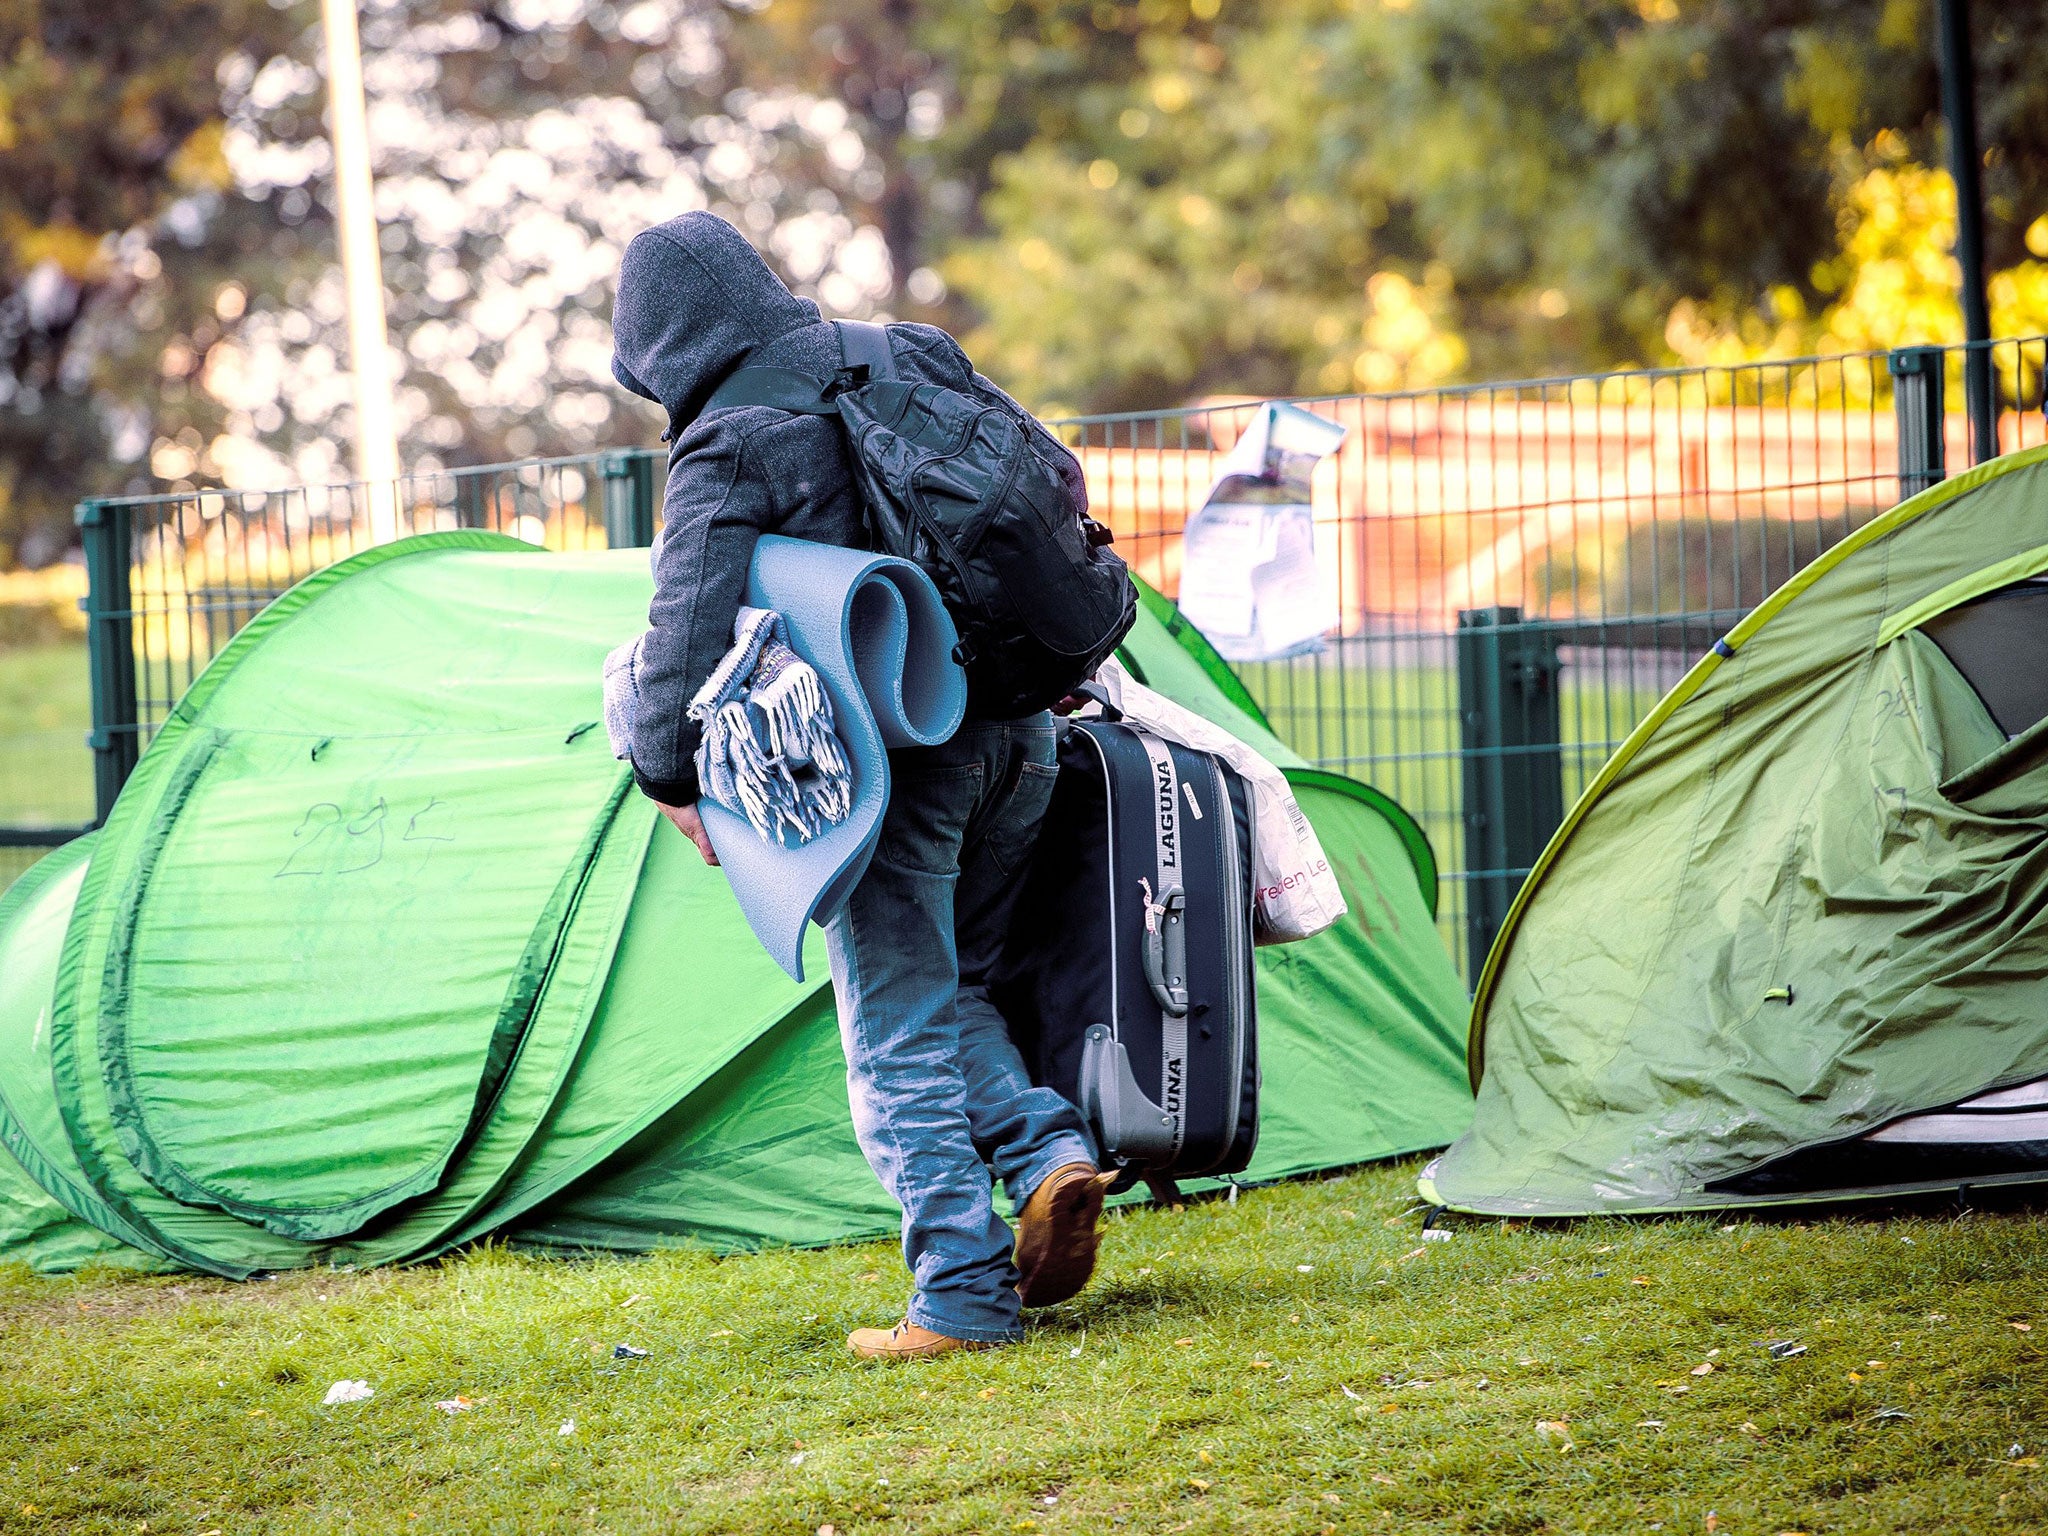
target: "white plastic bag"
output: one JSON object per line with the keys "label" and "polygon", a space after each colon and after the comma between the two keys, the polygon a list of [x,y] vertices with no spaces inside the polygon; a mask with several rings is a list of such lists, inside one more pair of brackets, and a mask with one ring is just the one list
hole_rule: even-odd
{"label": "white plastic bag", "polygon": [[1254,836],[1255,941],[1262,945],[1296,941],[1324,930],[1344,915],[1348,908],[1316,834],[1279,769],[1252,748],[1217,725],[1138,683],[1113,656],[1095,674],[1114,709],[1127,721],[1169,741],[1223,757],[1251,787]]}

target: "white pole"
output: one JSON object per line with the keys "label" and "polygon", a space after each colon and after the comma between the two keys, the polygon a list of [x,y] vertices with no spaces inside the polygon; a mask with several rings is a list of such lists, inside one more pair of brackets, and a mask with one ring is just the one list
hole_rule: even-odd
{"label": "white pole", "polygon": [[335,163],[338,236],[343,269],[356,414],[356,471],[366,486],[372,541],[388,540],[396,534],[396,480],[399,469],[379,241],[375,214],[355,0],[323,0],[328,76],[331,140]]}

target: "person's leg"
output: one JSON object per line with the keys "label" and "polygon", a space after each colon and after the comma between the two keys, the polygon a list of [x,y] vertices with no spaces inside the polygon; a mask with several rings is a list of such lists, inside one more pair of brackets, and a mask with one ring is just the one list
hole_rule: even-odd
{"label": "person's leg", "polygon": [[1050,715],[1044,714],[1004,727],[1007,743],[996,768],[1001,777],[961,851],[954,915],[959,977],[958,1014],[967,1112],[975,1142],[1019,1211],[1050,1172],[1072,1163],[1093,1164],[1097,1154],[1078,1110],[1055,1090],[1033,1084],[1004,1019],[989,998],[989,977],[999,955],[1056,775],[1056,736]]}
{"label": "person's leg", "polygon": [[988,981],[1001,950],[1055,778],[1056,736],[1049,714],[1008,726],[1002,783],[970,830],[960,858],[961,876],[956,892],[955,923],[960,979],[958,1005],[967,1112],[977,1146],[1004,1182],[1018,1215],[1017,1265],[1021,1299],[1027,1307],[1054,1305],[1077,1294],[1091,1277],[1096,1261],[1099,1217],[1111,1175],[1097,1173],[1095,1149],[1078,1110],[1055,1090],[1033,1084],[1006,1024],[989,997]]}
{"label": "person's leg", "polygon": [[986,1343],[1013,1340],[1021,1330],[1010,1232],[994,1209],[987,1171],[970,1131],[961,1061],[953,903],[961,844],[989,776],[988,741],[999,729],[970,723],[946,747],[892,754],[892,796],[873,860],[841,915],[828,927],[828,943],[848,1069],[849,1096],[857,1139],[879,1179],[904,1210],[903,1249],[916,1286],[907,1321],[949,1339]]}

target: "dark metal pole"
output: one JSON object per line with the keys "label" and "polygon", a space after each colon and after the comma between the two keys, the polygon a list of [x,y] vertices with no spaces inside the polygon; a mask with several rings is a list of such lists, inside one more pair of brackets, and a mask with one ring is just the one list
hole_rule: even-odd
{"label": "dark metal pole", "polygon": [[89,588],[84,603],[88,626],[92,729],[86,740],[94,754],[96,822],[104,824],[140,752],[140,735],[136,691],[131,574],[133,555],[132,510],[127,506],[89,499],[78,506],[76,520],[82,532]]}
{"label": "dark metal pole", "polygon": [[1943,104],[1950,164],[1957,202],[1957,233],[1955,253],[1961,269],[1961,298],[1967,341],[1964,364],[1965,391],[1973,436],[1973,463],[1996,457],[1996,407],[1991,391],[1990,329],[1984,267],[1981,168],[1975,113],[1969,0],[1939,0],[1939,45]]}

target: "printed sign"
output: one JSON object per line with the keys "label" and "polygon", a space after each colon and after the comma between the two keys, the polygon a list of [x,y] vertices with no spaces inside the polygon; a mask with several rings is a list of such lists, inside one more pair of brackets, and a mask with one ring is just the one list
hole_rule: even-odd
{"label": "printed sign", "polygon": [[1224,461],[1217,483],[1185,528],[1179,607],[1226,659],[1244,661],[1272,659],[1321,649],[1323,635],[1338,621],[1334,605],[1319,576],[1311,486],[1315,465],[1341,443],[1345,427],[1294,405],[1274,402],[1262,406]]}

